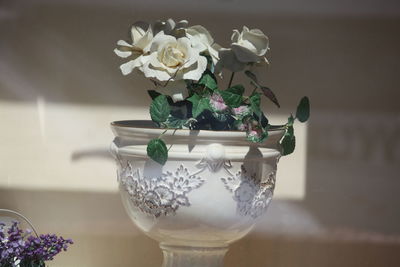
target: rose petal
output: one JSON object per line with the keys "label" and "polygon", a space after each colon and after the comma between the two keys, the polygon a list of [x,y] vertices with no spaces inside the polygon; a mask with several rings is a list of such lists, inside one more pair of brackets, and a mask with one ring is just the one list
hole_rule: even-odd
{"label": "rose petal", "polygon": [[191,65],[191,68],[187,69],[184,70],[183,79],[193,80],[198,81],[201,77],[204,71],[206,70],[207,66],[207,60],[204,56],[200,56],[197,61],[197,64],[195,64]]}
{"label": "rose petal", "polygon": [[131,28],[131,36],[133,43],[137,42],[146,32],[149,28],[149,24],[145,22],[141,21],[137,21],[139,22],[135,22],[133,26]]}
{"label": "rose petal", "polygon": [[171,74],[168,73],[164,66],[160,64],[160,62],[156,59],[157,55],[158,54],[154,53],[149,56],[149,58],[148,62],[144,63],[142,68],[141,69],[144,74],[147,78],[155,78],[160,81],[166,81],[170,79],[171,79]]}
{"label": "rose petal", "polygon": [[235,43],[236,42],[238,42],[240,36],[240,32],[239,31],[235,29],[234,31],[233,29],[233,33],[231,37],[231,41]]}
{"label": "rose petal", "polygon": [[219,50],[223,49],[222,48],[219,44],[215,43],[213,44],[208,49],[209,53],[212,58],[214,65],[216,65],[219,59]]}
{"label": "rose petal", "polygon": [[247,48],[244,47],[240,45],[234,44],[232,44],[232,50],[240,62],[245,63],[258,62],[260,57]]}
{"label": "rose petal", "polygon": [[127,75],[131,73],[133,69],[134,69],[142,65],[141,60],[141,58],[140,57],[133,60],[128,61],[128,62],[121,65],[120,68],[123,75]]}
{"label": "rose petal", "polygon": [[186,20],[183,20],[179,21],[177,24],[176,22],[175,28],[179,29],[182,28],[186,28],[188,25],[188,21]]}
{"label": "rose petal", "polygon": [[123,40],[119,40],[117,43],[117,45],[125,47],[132,47],[132,45]]}
{"label": "rose petal", "polygon": [[185,38],[179,38],[178,41],[178,48],[186,54],[185,59],[185,63],[183,67],[186,68],[194,64],[198,60],[199,56],[200,50],[196,49],[197,48],[192,47],[192,44],[189,38],[183,37]]}
{"label": "rose petal", "polygon": [[243,34],[243,39],[246,40],[252,44],[256,51],[255,52],[258,56],[262,56],[267,52],[268,48],[268,38],[258,29],[252,29],[251,31],[244,33]]}
{"label": "rose petal", "polygon": [[196,25],[191,27],[190,26],[187,30],[187,33],[198,38],[199,41],[203,43],[208,45],[212,45],[214,42],[214,41],[211,35],[208,30],[204,27],[200,25]]}
{"label": "rose petal", "polygon": [[130,57],[128,56],[132,55],[132,52],[130,51],[123,51],[116,49],[114,49],[114,53],[120,57],[123,58]]}
{"label": "rose petal", "polygon": [[164,32],[160,31],[153,39],[150,48],[150,52],[152,52],[157,51],[160,46],[164,46],[169,43],[172,42],[176,42],[176,38],[172,36],[164,34]]}
{"label": "rose petal", "polygon": [[153,34],[151,30],[148,30],[135,44],[135,46],[143,50],[148,47],[149,43],[150,45],[153,39]]}

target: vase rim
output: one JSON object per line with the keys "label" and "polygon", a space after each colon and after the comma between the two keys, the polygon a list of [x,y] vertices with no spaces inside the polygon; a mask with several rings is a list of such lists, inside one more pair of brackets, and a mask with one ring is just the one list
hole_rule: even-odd
{"label": "vase rim", "polygon": [[[167,130],[190,131],[212,132],[217,132],[221,133],[225,132],[238,133],[245,133],[245,131],[235,130],[192,130],[188,129],[170,128],[161,128],[157,127],[153,121],[149,120],[121,120],[117,121],[114,121],[109,124],[113,127],[138,128],[143,129]],[[285,125],[271,125],[267,132],[277,131],[281,131],[285,130]]]}

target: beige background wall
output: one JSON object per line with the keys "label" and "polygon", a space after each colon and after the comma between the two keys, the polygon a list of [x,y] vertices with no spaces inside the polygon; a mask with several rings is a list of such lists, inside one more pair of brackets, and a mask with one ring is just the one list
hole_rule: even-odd
{"label": "beige background wall", "polygon": [[307,126],[297,128],[301,144],[293,157],[282,159],[278,176],[278,191],[265,219],[251,235],[233,245],[226,259],[227,267],[385,266],[400,266],[400,176],[400,107],[399,103],[400,93],[400,10],[395,1],[272,1],[124,1],[6,1],[0,2],[0,195],[0,208],[15,209],[30,217],[40,232],[53,232],[72,237],[76,242],[69,252],[59,256],[50,266],[160,266],[161,254],[156,243],[139,232],[125,215],[116,190],[114,163],[108,155],[107,147],[112,138],[108,123],[113,120],[146,118],[149,101],[145,92],[152,85],[140,77],[123,77],[117,69],[121,61],[112,52],[116,41],[127,34],[128,26],[137,20],[151,20],[162,18],[189,19],[192,24],[202,24],[212,31],[217,42],[227,46],[232,29],[246,25],[263,29],[271,39],[270,67],[263,75],[264,82],[275,90],[284,109],[277,110],[266,101],[265,107],[274,123],[282,122],[287,114],[293,111],[300,96],[309,95],[312,105],[312,117]]}

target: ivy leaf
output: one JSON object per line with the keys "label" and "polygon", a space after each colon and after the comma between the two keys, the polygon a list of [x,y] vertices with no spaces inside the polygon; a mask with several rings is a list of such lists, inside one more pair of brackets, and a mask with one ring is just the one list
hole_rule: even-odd
{"label": "ivy leaf", "polygon": [[240,95],[244,95],[243,94],[245,90],[245,88],[241,85],[235,85],[231,87],[226,90],[226,91],[230,92],[234,94]]}
{"label": "ivy leaf", "polygon": [[192,114],[194,118],[198,117],[204,110],[210,110],[211,108],[210,104],[209,99],[205,97],[201,97],[197,94],[195,94],[189,98],[188,97],[188,101],[192,102]]}
{"label": "ivy leaf", "polygon": [[245,76],[246,75],[252,80],[255,85],[258,85],[258,80],[255,74],[248,70],[246,70],[245,72]]}
{"label": "ivy leaf", "polygon": [[285,156],[290,154],[294,151],[296,143],[293,126],[288,126],[287,130],[281,142],[281,145],[283,149],[282,155]]}
{"label": "ivy leaf", "polygon": [[269,122],[267,118],[266,117],[262,111],[261,113],[260,122],[262,127],[265,128],[268,126],[268,122]]}
{"label": "ivy leaf", "polygon": [[153,121],[158,123],[166,121],[169,115],[171,110],[166,96],[164,95],[158,95],[153,101],[150,106],[150,114]]}
{"label": "ivy leaf", "polygon": [[230,115],[221,113],[214,112],[213,114],[212,112],[213,120],[210,120],[210,125],[212,130],[226,130],[230,129],[231,122],[232,124],[234,120]]}
{"label": "ivy leaf", "polygon": [[[244,124],[242,120],[243,119],[238,119],[234,121],[232,125],[233,127],[233,129],[237,130],[241,129],[242,126],[244,126]],[[242,129],[243,131],[243,128]]]}
{"label": "ivy leaf", "polygon": [[270,99],[273,103],[277,105],[278,108],[280,108],[280,105],[275,95],[270,88],[263,86],[259,85],[256,75],[250,71],[246,70],[245,73],[251,80],[251,82],[250,83],[257,88],[260,88],[265,96]]}
{"label": "ivy leaf", "polygon": [[200,79],[198,83],[203,85],[207,87],[212,90],[216,90],[218,87],[215,76],[210,72],[206,71]]}
{"label": "ivy leaf", "polygon": [[302,98],[297,108],[296,115],[297,119],[301,122],[306,122],[308,119],[310,115],[310,106],[308,96],[307,98],[306,96]]}
{"label": "ivy leaf", "polygon": [[153,100],[160,95],[161,95],[160,93],[154,90],[149,90],[147,91],[152,100]]}
{"label": "ivy leaf", "polygon": [[176,128],[181,129],[187,122],[187,120],[185,119],[181,119],[173,116],[169,116],[165,124],[168,128]]}
{"label": "ivy leaf", "polygon": [[158,138],[149,141],[147,145],[147,155],[153,160],[162,165],[164,165],[167,160],[168,156],[168,150],[164,141]]}
{"label": "ivy leaf", "polygon": [[254,113],[255,113],[259,118],[261,114],[260,101],[260,93],[257,92],[250,96],[249,101],[250,99],[250,105]]}
{"label": "ivy leaf", "polygon": [[288,119],[288,121],[287,125],[289,126],[293,126],[295,118],[294,118],[292,114]]}
{"label": "ivy leaf", "polygon": [[264,95],[268,98],[279,108],[280,108],[280,105],[275,95],[270,88],[263,86],[262,85],[261,89]]}
{"label": "ivy leaf", "polygon": [[264,130],[263,130],[256,135],[254,135],[248,132],[246,138],[249,141],[255,143],[261,143],[265,141],[268,137],[268,132]]}
{"label": "ivy leaf", "polygon": [[226,91],[218,90],[219,95],[220,94],[224,101],[227,106],[234,108],[239,107],[242,103],[242,96],[237,94],[232,93],[228,91]]}

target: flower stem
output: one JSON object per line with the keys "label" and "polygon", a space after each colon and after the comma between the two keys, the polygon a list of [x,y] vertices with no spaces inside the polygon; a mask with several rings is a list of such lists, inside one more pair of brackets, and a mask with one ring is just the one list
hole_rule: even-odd
{"label": "flower stem", "polygon": [[235,72],[232,72],[228,86],[227,90],[229,87],[230,89],[235,73]]}
{"label": "flower stem", "polygon": [[166,129],[159,135],[158,139],[159,139],[166,133],[168,129]]}

